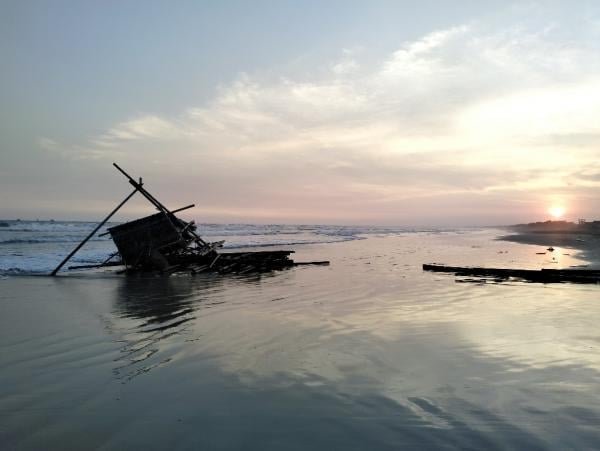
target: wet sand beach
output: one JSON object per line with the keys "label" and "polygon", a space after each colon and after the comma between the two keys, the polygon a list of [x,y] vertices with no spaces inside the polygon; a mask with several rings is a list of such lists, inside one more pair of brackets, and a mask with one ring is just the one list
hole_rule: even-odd
{"label": "wet sand beach", "polygon": [[475,281],[421,271],[422,263],[538,268],[586,264],[575,251],[554,253],[561,261],[537,253],[539,246],[497,240],[497,230],[383,236],[338,243],[296,246],[295,260],[331,260],[330,267],[301,267],[267,274],[232,277],[207,276],[125,277],[106,272],[64,275],[59,277],[3,277],[0,282],[0,441],[5,450],[131,449],[289,450],[441,449],[597,449],[600,445],[600,334],[597,329],[599,286]]}
{"label": "wet sand beach", "polygon": [[586,233],[564,232],[530,232],[520,231],[504,235],[500,237],[501,240],[532,245],[540,246],[542,252],[549,247],[562,248],[566,252],[576,251],[580,257],[586,260],[589,268],[600,268],[600,235]]}

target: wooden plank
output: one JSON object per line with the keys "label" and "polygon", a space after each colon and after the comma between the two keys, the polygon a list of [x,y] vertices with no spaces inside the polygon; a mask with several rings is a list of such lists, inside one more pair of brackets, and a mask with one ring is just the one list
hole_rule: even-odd
{"label": "wooden plank", "polygon": [[494,277],[507,278],[511,277],[520,278],[525,280],[546,283],[567,282],[582,283],[600,283],[600,272],[595,270],[553,270],[549,269],[535,270],[500,268],[470,267],[457,267],[434,264],[423,264],[423,270],[437,272],[446,272],[461,275],[485,277]]}

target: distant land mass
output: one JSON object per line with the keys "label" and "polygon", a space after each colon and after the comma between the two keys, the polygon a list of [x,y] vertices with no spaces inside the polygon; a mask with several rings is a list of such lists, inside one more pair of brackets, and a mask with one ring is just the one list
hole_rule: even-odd
{"label": "distant land mass", "polygon": [[510,226],[512,230],[520,232],[537,233],[563,233],[586,234],[600,234],[600,221],[598,220],[590,221],[580,220],[576,223],[562,220],[553,221],[550,220],[542,222],[537,222],[525,224],[518,224]]}

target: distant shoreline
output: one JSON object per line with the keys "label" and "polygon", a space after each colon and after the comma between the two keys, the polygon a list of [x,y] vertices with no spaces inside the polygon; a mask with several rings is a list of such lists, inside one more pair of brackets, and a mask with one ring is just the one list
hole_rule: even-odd
{"label": "distant shoreline", "polygon": [[580,252],[580,257],[589,262],[590,267],[600,267],[600,235],[587,233],[579,233],[573,230],[565,231],[552,231],[548,230],[540,231],[528,231],[511,229],[509,234],[497,237],[498,240],[546,247],[560,247],[573,249]]}

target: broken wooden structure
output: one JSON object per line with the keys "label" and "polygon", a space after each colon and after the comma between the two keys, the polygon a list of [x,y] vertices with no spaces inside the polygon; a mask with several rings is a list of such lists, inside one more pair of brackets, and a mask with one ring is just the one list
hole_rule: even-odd
{"label": "broken wooden structure", "polygon": [[547,269],[533,270],[519,269],[497,268],[473,267],[463,267],[447,266],[439,264],[423,264],[423,270],[427,271],[452,273],[458,276],[471,276],[507,280],[510,278],[515,278],[531,282],[550,283],[558,283],[563,282],[596,284],[600,283],[600,270],[584,269]]}
{"label": "broken wooden structure", "polygon": [[289,256],[295,251],[287,250],[237,252],[222,252],[218,250],[223,246],[223,241],[211,243],[204,241],[196,232],[196,226],[193,221],[188,222],[177,217],[175,213],[195,206],[191,205],[175,210],[170,211],[144,188],[141,177],[138,182],[115,163],[112,164],[126,177],[134,189],[54,270],[51,275],[55,276],[71,257],[136,193],[140,193],[157,209],[159,213],[108,228],[108,232],[102,235],[110,234],[118,250],[104,261],[93,265],[70,266],[69,269],[78,269],[99,268],[109,266],[124,266],[124,273],[155,271],[168,274],[175,272],[188,272],[194,274],[204,272],[233,273],[237,274],[275,270],[301,265],[311,264],[326,265],[330,263],[325,261],[296,263]]}

